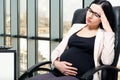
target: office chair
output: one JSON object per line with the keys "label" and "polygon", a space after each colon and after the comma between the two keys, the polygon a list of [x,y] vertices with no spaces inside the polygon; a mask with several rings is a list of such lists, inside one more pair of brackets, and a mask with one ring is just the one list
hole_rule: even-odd
{"label": "office chair", "polygon": [[[112,65],[103,65],[99,66],[96,68],[90,70],[84,74],[81,78],[81,79],[85,80],[89,80],[90,77],[96,72],[101,70],[101,74],[102,72],[101,77],[102,79],[100,80],[117,80],[118,76],[118,71],[119,73],[120,69],[116,67],[117,65],[118,60],[120,51],[120,6],[116,6],[115,8],[114,6],[115,17],[115,21],[116,19],[115,24],[115,29],[116,27],[115,34],[115,57]],[[31,67],[26,71],[19,77],[19,80],[26,80],[24,79],[29,78],[33,76],[34,76],[34,72],[41,70],[50,72],[52,69],[50,68],[46,68],[40,67],[47,64],[50,64],[51,66],[51,61],[46,61],[44,62],[43,62],[36,64]],[[88,9],[77,9],[74,14],[72,22],[72,24],[77,23],[85,23],[85,16],[86,16],[85,14],[87,10]]]}

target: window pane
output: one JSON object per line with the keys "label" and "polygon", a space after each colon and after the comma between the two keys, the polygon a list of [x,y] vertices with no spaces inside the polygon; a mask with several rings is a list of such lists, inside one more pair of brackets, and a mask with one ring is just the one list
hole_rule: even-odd
{"label": "window pane", "polygon": [[27,70],[27,40],[22,38],[20,38],[20,58],[19,56],[20,60],[20,70],[21,72],[19,73],[22,73]]}
{"label": "window pane", "polygon": [[10,0],[6,0],[6,34],[10,34]]}
{"label": "window pane", "polygon": [[26,23],[27,25],[26,20],[26,0],[20,0],[20,35],[26,36],[27,35],[27,31],[26,30],[27,28]]}
{"label": "window pane", "polygon": [[38,62],[45,60],[46,61],[47,60],[48,61],[50,57],[50,46],[49,41],[47,41],[39,40],[38,43]]}
{"label": "window pane", "polygon": [[49,0],[38,0],[38,36],[47,37],[49,37]]}
{"label": "window pane", "polygon": [[[6,6],[6,15],[5,13],[6,19],[5,26],[6,34],[10,34],[10,0],[6,0],[6,4],[5,2]],[[10,37],[6,37],[6,45],[9,46],[11,45],[10,40],[11,40]]]}
{"label": "window pane", "polygon": [[63,0],[63,23],[64,35],[65,35],[67,31],[68,31],[71,26],[72,18],[75,10],[79,8],[82,8],[82,0],[72,0],[66,1],[68,0]]}

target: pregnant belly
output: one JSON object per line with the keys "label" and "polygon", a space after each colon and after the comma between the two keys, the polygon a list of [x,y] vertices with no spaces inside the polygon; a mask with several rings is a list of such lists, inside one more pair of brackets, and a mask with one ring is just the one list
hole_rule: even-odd
{"label": "pregnant belly", "polygon": [[73,47],[74,48],[71,48],[67,50],[61,55],[60,60],[61,61],[66,61],[72,63],[72,66],[77,68],[78,70],[78,74],[82,74],[90,69],[94,67],[93,55],[91,55],[87,53],[83,50],[81,50],[77,48]]}

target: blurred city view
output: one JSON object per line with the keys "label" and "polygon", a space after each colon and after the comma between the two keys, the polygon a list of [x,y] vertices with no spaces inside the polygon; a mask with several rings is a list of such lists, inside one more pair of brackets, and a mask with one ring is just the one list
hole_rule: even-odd
{"label": "blurred city view", "polygon": [[[49,60],[49,56],[50,52],[49,47],[50,47],[49,45],[49,41],[38,41],[39,44],[37,45],[39,46],[38,49],[38,60],[39,58],[38,62],[41,61],[45,60]],[[49,37],[49,18],[47,18],[43,16],[39,16],[39,20],[40,19],[38,23],[38,25],[41,25],[39,26],[38,27],[38,36]],[[21,71],[23,71],[27,69],[26,65],[27,63],[27,58],[26,60],[27,56],[27,43],[26,39],[22,38],[20,40],[21,43],[19,44],[21,45],[20,48],[21,53],[20,54]],[[25,36],[27,35],[26,28],[27,30],[26,25],[26,14],[24,14],[20,19],[20,35]],[[7,28],[6,29],[6,33],[9,34],[10,32],[10,16],[7,16],[6,20],[6,24]],[[64,21],[64,27],[63,25],[65,33],[68,31],[71,26],[71,22],[66,21],[65,23]],[[10,38],[8,38],[7,41],[7,45],[10,45]]]}

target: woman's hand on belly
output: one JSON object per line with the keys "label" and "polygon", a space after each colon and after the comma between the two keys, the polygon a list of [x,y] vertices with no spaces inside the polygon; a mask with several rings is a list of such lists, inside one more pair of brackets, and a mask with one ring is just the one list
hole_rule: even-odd
{"label": "woman's hand on belly", "polygon": [[55,67],[62,73],[65,75],[71,75],[75,76],[77,73],[77,68],[73,67],[72,68],[72,63],[68,63],[70,62],[56,60],[54,63]]}

